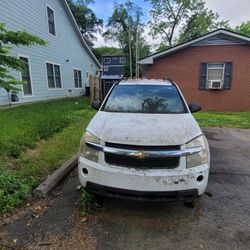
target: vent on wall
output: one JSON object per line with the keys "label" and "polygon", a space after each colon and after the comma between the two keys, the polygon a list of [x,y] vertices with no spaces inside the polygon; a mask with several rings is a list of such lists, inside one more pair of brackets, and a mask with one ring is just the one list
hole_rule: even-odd
{"label": "vent on wall", "polygon": [[223,82],[221,81],[210,81],[209,84],[209,89],[222,89],[223,85]]}

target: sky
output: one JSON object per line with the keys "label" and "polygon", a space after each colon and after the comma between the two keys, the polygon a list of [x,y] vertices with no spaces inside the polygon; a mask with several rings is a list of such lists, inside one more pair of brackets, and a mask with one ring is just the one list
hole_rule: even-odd
{"label": "sky", "polygon": [[[230,26],[234,27],[238,25],[244,21],[250,20],[250,0],[205,0],[207,8],[211,9],[219,14],[220,18],[224,20],[229,20]],[[89,6],[94,12],[98,18],[102,18],[106,24],[108,18],[112,15],[114,8],[114,0],[95,0],[94,3],[89,5]],[[149,12],[150,7],[148,3],[143,0],[131,0],[136,3],[143,8],[143,12],[144,14],[142,18],[144,22],[148,21],[150,17]],[[97,40],[95,43],[95,47],[104,46],[102,45],[107,45],[100,34],[97,35]],[[117,46],[116,43],[109,42],[108,46]],[[123,3],[127,0],[115,0],[119,3]],[[148,42],[152,41],[152,38],[148,37],[145,38]],[[154,42],[157,43],[161,41],[157,40]],[[148,31],[146,27],[146,34]]]}

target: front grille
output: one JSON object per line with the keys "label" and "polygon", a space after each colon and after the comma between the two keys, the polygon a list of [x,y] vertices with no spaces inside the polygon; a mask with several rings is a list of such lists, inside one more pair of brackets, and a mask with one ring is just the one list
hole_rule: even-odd
{"label": "front grille", "polygon": [[[105,153],[105,162],[112,165],[120,166],[137,168],[142,169],[170,169],[178,167],[179,163],[179,158],[181,157],[158,157],[160,158],[153,157],[139,158],[128,156],[123,156],[110,153]],[[106,147],[107,146],[115,148],[120,148],[134,150],[140,150],[144,151],[151,150],[163,151],[170,150],[180,150],[180,146],[143,146],[127,145],[110,143],[106,143]]]}

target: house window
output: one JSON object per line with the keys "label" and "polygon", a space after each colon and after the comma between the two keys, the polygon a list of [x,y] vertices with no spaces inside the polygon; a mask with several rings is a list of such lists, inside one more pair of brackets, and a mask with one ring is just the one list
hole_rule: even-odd
{"label": "house window", "polygon": [[232,80],[233,66],[233,62],[226,62],[224,63],[201,63],[200,68],[199,84],[199,88],[200,90],[213,89],[219,89],[230,90],[231,88]]}
{"label": "house window", "polygon": [[74,69],[74,76],[75,88],[82,88],[82,80],[81,71],[79,70]]}
{"label": "house window", "polygon": [[120,57],[120,59],[119,60],[121,64],[124,64],[126,62],[126,58],[124,57]]}
{"label": "house window", "polygon": [[54,12],[51,8],[47,6],[47,11],[48,25],[49,33],[55,36],[56,35],[55,26],[55,21]]}
{"label": "house window", "polygon": [[49,89],[55,89],[62,88],[61,80],[60,67],[59,65],[54,64],[50,63],[46,63],[47,72],[48,84]]}
{"label": "house window", "polygon": [[107,67],[103,67],[103,71],[106,72],[107,72],[109,68]]}
{"label": "house window", "polygon": [[207,81],[221,81],[223,80],[224,72],[224,64],[208,64],[207,67]]}
{"label": "house window", "polygon": [[111,59],[109,58],[104,58],[104,64],[110,64],[111,63]]}
{"label": "house window", "polygon": [[18,58],[22,61],[23,67],[21,72],[21,76],[23,83],[24,81],[23,88],[23,92],[24,96],[32,96],[33,92],[32,91],[31,77],[29,63],[29,59],[25,57],[20,57]]}

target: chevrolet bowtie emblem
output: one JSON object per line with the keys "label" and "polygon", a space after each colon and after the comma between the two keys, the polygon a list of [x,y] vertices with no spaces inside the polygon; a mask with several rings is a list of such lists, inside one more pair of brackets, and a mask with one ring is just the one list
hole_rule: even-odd
{"label": "chevrolet bowtie emblem", "polygon": [[135,155],[134,156],[138,158],[142,159],[148,156],[149,155],[142,151],[140,152],[135,153]]}

